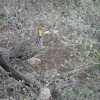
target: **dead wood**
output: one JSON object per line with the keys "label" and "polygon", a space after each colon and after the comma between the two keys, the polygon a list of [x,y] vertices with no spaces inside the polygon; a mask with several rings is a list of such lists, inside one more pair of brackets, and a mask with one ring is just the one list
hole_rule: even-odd
{"label": "dead wood", "polygon": [[6,71],[10,73],[9,74],[13,77],[18,80],[24,80],[26,85],[30,86],[30,85],[34,87],[37,92],[38,92],[40,88],[37,82],[30,79],[26,76],[25,76],[14,68],[13,68],[12,64],[5,60],[1,52],[0,53],[0,63],[1,67]]}
{"label": "dead wood", "polygon": [[[0,64],[3,69],[7,72],[9,73],[9,75],[18,80],[24,80],[26,85],[28,86],[32,86],[34,88],[34,92],[37,96],[40,92],[40,94],[43,93],[45,93],[42,95],[48,95],[48,97],[49,99],[51,94],[53,98],[54,96],[54,98],[57,97],[58,93],[56,93],[56,88],[54,80],[53,79],[51,83],[50,81],[50,84],[46,87],[48,88],[42,87],[44,88],[40,87],[41,82],[40,84],[37,80],[33,80],[29,79],[30,78],[24,75],[20,72],[16,70],[10,62],[9,59],[8,61],[6,56],[5,58],[5,53],[4,52],[0,52]],[[50,93],[44,91],[48,91],[46,90],[50,91]],[[43,89],[42,91],[41,93],[41,89]],[[41,95],[40,96],[41,98]]]}

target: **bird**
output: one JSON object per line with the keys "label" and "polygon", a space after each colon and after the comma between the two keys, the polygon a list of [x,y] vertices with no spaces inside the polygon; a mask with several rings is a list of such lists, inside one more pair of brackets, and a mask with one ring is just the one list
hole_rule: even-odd
{"label": "bird", "polygon": [[23,60],[27,60],[33,57],[39,53],[39,51],[40,53],[43,45],[43,40],[44,32],[47,27],[48,26],[42,25],[41,26],[40,25],[37,33],[39,33],[35,35],[37,36],[33,37],[33,35],[30,39],[17,44],[14,46],[10,48],[9,53],[9,59],[12,59],[17,58]]}

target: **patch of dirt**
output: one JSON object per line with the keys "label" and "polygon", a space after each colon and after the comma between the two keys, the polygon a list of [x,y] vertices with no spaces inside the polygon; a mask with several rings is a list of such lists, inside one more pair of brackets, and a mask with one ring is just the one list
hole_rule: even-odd
{"label": "patch of dirt", "polygon": [[57,47],[55,48],[50,48],[46,51],[48,52],[46,52],[38,58],[42,59],[41,60],[41,63],[39,64],[42,70],[45,70],[46,68],[46,64],[47,66],[47,67],[51,69],[52,68],[56,68],[54,67],[58,68],[61,67],[62,63],[63,65],[66,59],[67,61],[70,57],[70,48],[66,47],[66,48]]}

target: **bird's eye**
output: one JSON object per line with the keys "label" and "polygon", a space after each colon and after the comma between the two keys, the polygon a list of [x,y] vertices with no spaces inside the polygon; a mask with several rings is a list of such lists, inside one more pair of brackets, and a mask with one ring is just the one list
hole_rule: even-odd
{"label": "bird's eye", "polygon": [[46,26],[41,26],[41,28],[46,28]]}

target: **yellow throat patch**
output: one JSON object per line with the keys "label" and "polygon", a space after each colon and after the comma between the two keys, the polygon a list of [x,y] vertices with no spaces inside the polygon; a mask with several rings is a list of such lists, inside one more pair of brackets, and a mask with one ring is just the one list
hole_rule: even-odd
{"label": "yellow throat patch", "polygon": [[41,29],[39,29],[39,33],[38,31],[39,37],[42,37],[43,30]]}

